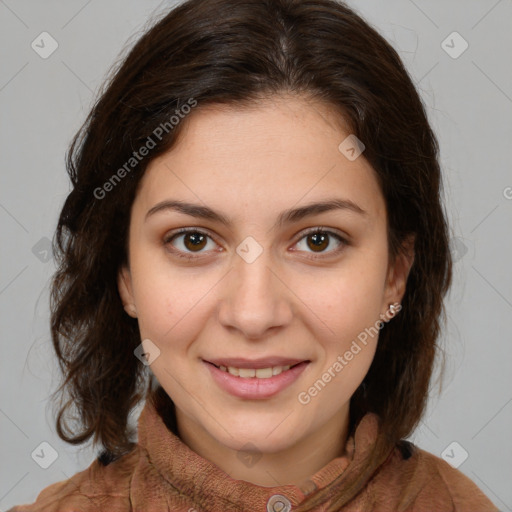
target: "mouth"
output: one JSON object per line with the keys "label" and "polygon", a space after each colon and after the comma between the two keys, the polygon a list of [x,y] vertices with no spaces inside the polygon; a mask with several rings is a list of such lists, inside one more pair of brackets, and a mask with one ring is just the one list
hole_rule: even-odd
{"label": "mouth", "polygon": [[276,356],[250,360],[243,358],[228,358],[203,360],[207,363],[211,364],[221,371],[226,372],[234,376],[244,378],[270,378],[278,375],[304,362],[309,363],[309,360],[305,360],[293,358],[288,358]]}
{"label": "mouth", "polygon": [[277,394],[296,381],[312,361],[305,360],[278,358],[267,358],[259,360],[234,359],[212,360],[202,360],[213,379],[220,388],[232,395],[246,399],[265,399]]}
{"label": "mouth", "polygon": [[267,379],[278,375],[291,369],[304,362],[310,362],[308,361],[303,361],[292,364],[268,366],[259,368],[251,367],[244,367],[228,366],[220,364],[219,365],[206,361],[207,363],[211,364],[221,371],[225,372],[237,377],[246,378],[252,378]]}

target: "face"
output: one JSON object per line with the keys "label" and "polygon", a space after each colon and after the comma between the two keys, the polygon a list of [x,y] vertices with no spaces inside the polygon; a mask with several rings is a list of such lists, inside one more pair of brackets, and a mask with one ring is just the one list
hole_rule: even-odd
{"label": "face", "polygon": [[129,266],[120,272],[118,282],[123,304],[134,304],[144,347],[156,355],[149,368],[176,405],[180,433],[198,432],[213,445],[236,450],[251,442],[263,453],[275,453],[323,435],[337,435],[348,417],[350,398],[365,376],[374,356],[378,336],[364,336],[389,309],[389,304],[401,301],[411,261],[389,261],[386,207],[373,170],[363,155],[351,160],[337,147],[350,134],[332,116],[332,109],[299,97],[277,97],[250,108],[197,108],[191,113],[178,144],[148,165],[132,207],[129,234]]}

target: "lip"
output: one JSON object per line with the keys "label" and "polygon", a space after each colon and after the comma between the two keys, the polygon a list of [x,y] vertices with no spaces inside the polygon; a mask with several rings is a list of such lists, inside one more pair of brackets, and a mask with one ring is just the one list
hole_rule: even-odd
{"label": "lip", "polygon": [[[264,399],[269,398],[279,393],[296,381],[311,361],[283,359],[279,359],[284,362],[294,361],[295,366],[279,374],[266,379],[262,379],[254,377],[246,378],[235,376],[218,368],[210,361],[202,361],[209,371],[213,379],[220,388],[225,391],[234,396],[245,399]],[[252,364],[262,364],[262,361],[268,366],[252,366],[253,369],[264,368],[271,366],[278,366],[281,364],[268,364],[275,359],[266,360],[251,361]],[[239,365],[244,360],[236,359],[226,359],[221,361],[238,362]],[[249,366],[240,366],[243,368],[249,368]],[[234,363],[228,366],[236,366]]]}
{"label": "lip", "polygon": [[230,366],[238,368],[255,369],[259,369],[277,366],[284,366],[288,365],[293,366],[306,360],[302,359],[297,359],[274,356],[258,359],[236,358],[209,359],[204,361],[214,364],[216,366]]}

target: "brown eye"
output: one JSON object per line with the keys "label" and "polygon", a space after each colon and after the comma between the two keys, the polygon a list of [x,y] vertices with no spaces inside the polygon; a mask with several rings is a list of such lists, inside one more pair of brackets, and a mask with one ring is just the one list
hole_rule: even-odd
{"label": "brown eye", "polygon": [[314,233],[310,234],[306,237],[309,243],[310,240],[312,244],[308,243],[308,247],[312,249],[312,250],[316,252],[320,252],[324,250],[329,244],[329,236],[324,233]]}
{"label": "brown eye", "polygon": [[206,241],[207,237],[200,233],[196,232],[186,233],[184,236],[183,243],[186,248],[192,251],[201,250],[206,245]]}
{"label": "brown eye", "polygon": [[[186,230],[180,230],[179,232],[169,234],[164,240],[164,245],[168,245],[170,251],[179,257],[190,259],[196,258],[200,256],[204,253],[203,249],[208,248],[208,242],[211,241],[211,245],[210,249],[214,249],[217,245],[207,233],[194,229],[188,229]],[[199,255],[195,257],[194,252]]]}
{"label": "brown eye", "polygon": [[[318,253],[321,258],[325,252],[325,256],[336,254],[342,250],[348,243],[343,237],[336,233],[322,228],[315,228],[315,229],[305,234],[296,245],[298,250],[303,250],[306,252]],[[331,250],[325,250],[329,248]],[[311,256],[314,258],[317,256]]]}

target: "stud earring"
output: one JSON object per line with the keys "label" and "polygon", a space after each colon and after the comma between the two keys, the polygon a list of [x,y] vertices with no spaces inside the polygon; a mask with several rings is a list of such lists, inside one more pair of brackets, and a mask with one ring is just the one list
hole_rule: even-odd
{"label": "stud earring", "polygon": [[397,302],[398,303],[390,304],[389,305],[389,311],[392,317],[394,317],[402,308],[401,304]]}

